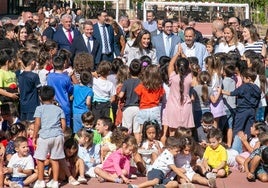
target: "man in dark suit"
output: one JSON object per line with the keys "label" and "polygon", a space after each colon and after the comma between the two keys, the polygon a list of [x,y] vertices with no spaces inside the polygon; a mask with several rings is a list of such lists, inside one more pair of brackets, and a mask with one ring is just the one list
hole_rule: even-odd
{"label": "man in dark suit", "polygon": [[46,28],[43,32],[43,36],[47,37],[45,38],[48,39],[53,40],[54,32],[55,34],[58,24],[58,22],[56,18],[50,18],[49,23],[49,27]]}
{"label": "man in dark suit", "polygon": [[100,42],[100,47],[98,51],[101,55],[96,57],[96,63],[98,64],[100,61],[105,60],[112,62],[114,58],[114,53],[116,57],[117,56],[120,56],[120,52],[119,47],[115,41],[114,40],[114,31],[111,25],[110,25],[106,23],[105,22],[107,18],[107,13],[105,10],[101,10],[101,11],[97,13],[98,22],[97,23],[93,25],[93,35],[96,39],[96,40]]}
{"label": "man in dark suit", "polygon": [[[71,48],[72,57],[74,58],[77,53],[82,52],[86,52],[92,55],[94,59],[94,62],[96,62],[96,59],[100,59],[100,57],[99,57],[101,54],[99,50],[100,46],[100,42],[93,37],[93,24],[91,21],[87,20],[82,24],[83,34],[75,38],[72,43]],[[95,67],[96,69],[96,66]]]}
{"label": "man in dark suit", "polygon": [[72,16],[67,14],[64,14],[61,19],[61,23],[62,25],[58,27],[57,31],[54,33],[53,40],[58,43],[59,50],[63,48],[69,51],[71,51],[71,45],[76,37],[80,36],[82,34],[74,27],[72,27]]}

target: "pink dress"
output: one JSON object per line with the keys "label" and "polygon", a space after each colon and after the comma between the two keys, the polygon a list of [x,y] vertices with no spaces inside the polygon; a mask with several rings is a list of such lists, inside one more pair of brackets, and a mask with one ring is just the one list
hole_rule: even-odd
{"label": "pink dress", "polygon": [[187,128],[192,128],[195,126],[193,116],[192,107],[192,103],[191,99],[189,95],[191,84],[192,79],[192,75],[189,73],[184,79],[184,100],[182,105],[181,106],[180,99],[180,75],[175,73],[176,72],[172,72],[169,79],[170,83],[170,91],[169,96],[167,100],[166,111],[165,115],[167,120],[168,126],[172,128],[184,127]]}

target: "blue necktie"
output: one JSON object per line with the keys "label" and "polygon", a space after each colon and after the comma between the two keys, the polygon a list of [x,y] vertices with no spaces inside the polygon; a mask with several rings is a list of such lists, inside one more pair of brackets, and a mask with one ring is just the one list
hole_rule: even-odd
{"label": "blue necktie", "polygon": [[93,40],[90,38],[88,38],[87,43],[87,48],[89,53],[91,54],[91,49],[90,40]]}
{"label": "blue necktie", "polygon": [[166,55],[169,56],[170,56],[170,50],[171,46],[169,38],[169,36],[166,36],[166,49],[165,47],[166,51]]}
{"label": "blue necktie", "polygon": [[109,50],[108,43],[107,33],[106,30],[105,25],[102,26],[103,30],[103,33],[104,47],[105,54],[109,54]]}

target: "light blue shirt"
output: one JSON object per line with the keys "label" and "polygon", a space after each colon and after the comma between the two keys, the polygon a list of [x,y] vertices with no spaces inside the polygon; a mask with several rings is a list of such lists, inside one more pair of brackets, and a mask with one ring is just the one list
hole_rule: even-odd
{"label": "light blue shirt", "polygon": [[[100,164],[100,144],[93,144],[91,148],[88,149],[79,145],[78,154],[79,158],[80,158],[84,161],[86,169],[87,172],[91,167],[97,166],[96,165]],[[94,159],[94,163],[91,162],[91,159]]]}
{"label": "light blue shirt", "polygon": [[100,33],[102,40],[101,42],[103,47],[102,50],[102,54],[103,54],[107,53],[105,51],[105,46],[104,48],[105,45],[104,40],[103,29],[105,29],[107,38],[109,52],[113,51],[111,50],[110,41],[110,40],[107,28],[101,24],[98,23],[98,25]]}

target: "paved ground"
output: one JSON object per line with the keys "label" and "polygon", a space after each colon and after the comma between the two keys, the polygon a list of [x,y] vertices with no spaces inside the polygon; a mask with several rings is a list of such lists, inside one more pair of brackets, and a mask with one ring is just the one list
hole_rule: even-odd
{"label": "paved ground", "polygon": [[[258,181],[254,182],[248,182],[245,177],[245,174],[233,170],[233,172],[226,178],[221,179],[217,179],[217,188],[266,188],[268,187],[268,183],[262,183]],[[106,183],[100,183],[94,178],[93,178],[89,180],[87,185],[83,185],[75,186],[81,188],[85,187],[98,188],[127,188],[127,185],[123,184],[119,184],[104,182]],[[133,184],[137,184],[142,182],[146,180],[146,178],[144,177],[139,177],[138,179],[134,180],[133,179]],[[66,184],[61,187],[68,188],[75,187],[67,184]],[[205,188],[206,186],[195,185],[196,188]]]}

